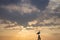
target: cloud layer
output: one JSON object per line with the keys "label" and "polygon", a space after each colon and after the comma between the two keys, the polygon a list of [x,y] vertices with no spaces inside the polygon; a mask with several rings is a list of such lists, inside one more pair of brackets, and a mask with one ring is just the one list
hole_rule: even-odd
{"label": "cloud layer", "polygon": [[[60,11],[59,7],[60,9],[59,2],[57,2],[49,0],[35,0],[37,1],[33,0],[24,0],[26,1],[22,0],[24,1],[20,0],[0,0],[0,6],[1,4],[0,9],[0,20],[2,17],[3,21],[5,19],[13,22],[17,22],[20,26],[21,25],[25,27],[30,26],[43,26],[48,25],[46,26],[51,25],[60,25],[59,21],[60,19],[60,13],[59,9]],[[51,5],[55,5],[53,6]],[[58,5],[57,6],[57,4],[58,4]],[[55,6],[56,5],[56,8]]]}

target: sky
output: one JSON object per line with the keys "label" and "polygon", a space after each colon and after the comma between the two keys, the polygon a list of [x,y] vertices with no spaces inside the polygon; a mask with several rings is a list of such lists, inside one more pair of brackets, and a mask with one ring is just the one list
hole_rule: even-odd
{"label": "sky", "polygon": [[[42,16],[42,13],[39,12],[42,11],[48,6],[49,0],[45,0],[44,2],[44,0],[40,1],[41,0],[37,0],[37,2],[34,0],[27,0],[29,1],[25,0],[27,1],[22,0],[24,1],[20,0],[0,0],[0,6],[1,4],[0,9],[0,15],[1,17],[11,21],[14,21],[21,25],[26,26],[28,25],[28,22],[32,21],[37,20],[39,14],[40,17],[40,13]],[[45,3],[45,1],[46,1],[46,2]],[[27,5],[27,3],[28,3],[28,4]],[[41,5],[38,5],[39,4]]]}
{"label": "sky", "polygon": [[[37,38],[36,32],[40,30],[41,32],[41,34],[42,40],[44,40],[46,39],[44,38],[48,38],[45,40],[47,40],[51,39],[49,40],[60,40],[59,36],[60,38],[60,1],[58,0],[0,0],[0,39],[2,40],[6,39],[4,40],[9,40],[6,38],[1,36],[7,36],[5,37],[10,36],[8,37],[12,39],[10,40],[15,40],[14,38],[17,37],[17,38],[22,37],[21,38],[20,40],[34,40],[32,39]],[[28,36],[33,36],[31,38],[29,37]],[[26,38],[28,37],[28,39]],[[57,37],[59,38],[56,38]],[[54,39],[55,38],[57,39]],[[17,40],[19,39],[16,39]]]}
{"label": "sky", "polygon": [[[52,25],[50,24],[56,25],[60,25],[60,23],[57,21],[60,20],[60,14],[58,10],[59,10],[59,2],[48,0],[35,0],[37,1],[33,0],[0,0],[0,18],[4,20],[4,19],[12,22],[16,22],[16,23],[25,27],[27,26],[35,26],[48,25]],[[33,23],[30,25],[31,22],[35,22],[36,21],[35,25],[34,23]],[[47,21],[47,22],[46,23],[46,21]]]}

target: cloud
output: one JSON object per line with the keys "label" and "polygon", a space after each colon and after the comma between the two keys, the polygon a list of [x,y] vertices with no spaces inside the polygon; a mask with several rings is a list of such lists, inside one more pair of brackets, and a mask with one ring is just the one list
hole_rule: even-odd
{"label": "cloud", "polygon": [[54,15],[60,18],[60,5],[54,10],[55,12],[55,14]]}
{"label": "cloud", "polygon": [[34,21],[28,22],[28,25],[32,26],[30,25],[35,25],[37,22],[35,19]]}
{"label": "cloud", "polygon": [[13,5],[9,5],[5,6],[5,5],[0,6],[2,8],[4,8],[12,12],[13,11],[17,11],[21,13],[21,14],[28,13],[36,12],[40,12],[41,11],[34,6],[27,4],[15,5],[11,4]]}
{"label": "cloud", "polygon": [[[26,9],[26,12],[24,12],[25,10],[18,9],[22,7],[17,6],[6,6],[4,7],[0,7],[0,17],[3,18],[4,18],[11,21],[15,21],[19,24],[25,26],[27,26],[29,21],[31,21],[35,20],[38,16],[36,16],[40,13],[38,12],[40,10],[36,9],[33,8],[32,10],[31,8],[31,12],[27,12],[30,10],[29,7],[27,11]],[[23,16],[22,14],[21,10],[22,12],[23,10]],[[37,12],[36,10],[37,10],[38,10]],[[24,7],[24,9],[25,9],[25,8]],[[11,13],[11,11],[12,11],[12,12]]]}
{"label": "cloud", "polygon": [[[46,26],[44,25],[50,25],[48,26],[53,25],[59,24],[60,26],[60,23],[57,22],[60,18],[58,18],[59,16],[57,15],[60,15],[60,14],[54,12],[57,12],[55,10],[59,9],[58,8],[58,6],[56,7],[53,6],[51,5],[55,3],[50,4],[52,2],[48,0],[35,0],[37,1],[33,0],[29,0],[28,3],[29,1],[28,5],[27,2],[25,5],[25,0],[23,3],[19,1],[20,2],[17,2],[19,0],[16,0],[16,4],[17,3],[19,4],[16,5],[12,3],[13,4],[7,4],[9,5],[2,4],[0,7],[0,17],[4,19],[8,20],[12,22],[16,22],[17,24],[25,27],[30,26],[35,26],[33,27],[38,26],[44,26],[42,25]],[[53,8],[54,7],[54,9],[51,9],[51,6]],[[56,19],[56,23],[55,21]],[[8,1],[7,0],[7,2],[8,2]],[[3,2],[2,1],[2,3],[3,3]],[[44,2],[44,3],[43,4],[43,2]],[[0,4],[1,4],[1,3],[0,2]],[[55,5],[56,5],[57,4],[55,4]],[[53,12],[53,13],[52,14],[52,12]]]}

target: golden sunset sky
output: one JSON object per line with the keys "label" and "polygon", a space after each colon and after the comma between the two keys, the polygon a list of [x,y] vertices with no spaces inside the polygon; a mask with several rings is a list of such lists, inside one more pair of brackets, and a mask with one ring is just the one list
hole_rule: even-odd
{"label": "golden sunset sky", "polygon": [[37,40],[38,36],[37,33],[39,30],[41,32],[40,37],[41,35],[41,40],[60,40],[60,0],[0,0],[0,40]]}

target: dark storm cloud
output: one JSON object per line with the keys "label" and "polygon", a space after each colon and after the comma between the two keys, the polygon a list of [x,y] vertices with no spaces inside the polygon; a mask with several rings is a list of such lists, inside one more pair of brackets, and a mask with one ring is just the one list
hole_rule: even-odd
{"label": "dark storm cloud", "polygon": [[[35,11],[30,13],[23,13],[23,16],[22,14],[21,11],[18,10],[15,10],[16,9],[12,10],[13,8],[11,7],[11,8],[8,6],[9,8],[5,8],[5,7],[3,8],[3,7],[0,7],[0,16],[2,18],[11,21],[17,22],[18,24],[26,27],[26,26],[30,26],[30,25],[28,25],[28,22],[34,21],[34,20],[39,19],[37,20],[38,22],[36,24],[32,25],[31,26],[43,26],[43,25],[47,25],[48,26],[48,25],[52,25],[52,24],[55,25],[54,23],[49,23],[49,24],[39,24],[40,22],[43,22],[44,20],[47,20],[53,17],[53,16],[59,16],[59,14],[56,13],[56,14],[51,14],[48,12],[48,13],[39,13],[39,12],[36,12]],[[45,10],[45,9],[48,5],[49,4],[49,0],[31,0],[31,4],[34,5],[39,9],[42,10],[42,11]],[[17,3],[20,3],[21,0],[0,0],[0,5],[5,5],[7,7],[6,5],[10,5],[10,4],[17,4]],[[9,11],[11,9],[12,12]],[[17,5],[16,6],[17,7]],[[20,5],[19,6],[20,7]],[[14,7],[14,6],[13,6]],[[10,9],[9,9],[10,8]]]}
{"label": "dark storm cloud", "polygon": [[38,9],[43,10],[48,6],[49,2],[49,0],[31,0],[31,4],[36,6]]}
{"label": "dark storm cloud", "polygon": [[21,0],[0,0],[0,5],[4,5],[15,4],[19,3]]}
{"label": "dark storm cloud", "polygon": [[4,8],[0,8],[0,17],[11,21],[14,21],[21,25],[26,26],[28,25],[28,22],[35,20],[38,16],[36,15],[40,13],[32,12],[30,15],[29,13],[27,14],[21,15],[21,13],[17,11],[9,12],[10,11]]}
{"label": "dark storm cloud", "polygon": [[[0,17],[8,20],[17,22],[19,24],[24,26],[28,26],[28,22],[35,20],[39,17],[37,16],[41,14],[40,13],[34,12],[33,12],[29,14],[29,13],[22,15],[21,16],[21,12],[15,11],[13,10],[11,13],[8,9],[0,7],[0,13]],[[43,10],[48,6],[49,0],[30,0],[32,5],[35,5],[38,9]],[[6,5],[4,6],[12,4],[14,5],[18,3],[19,5],[21,0],[0,0],[0,6],[2,5]]]}

